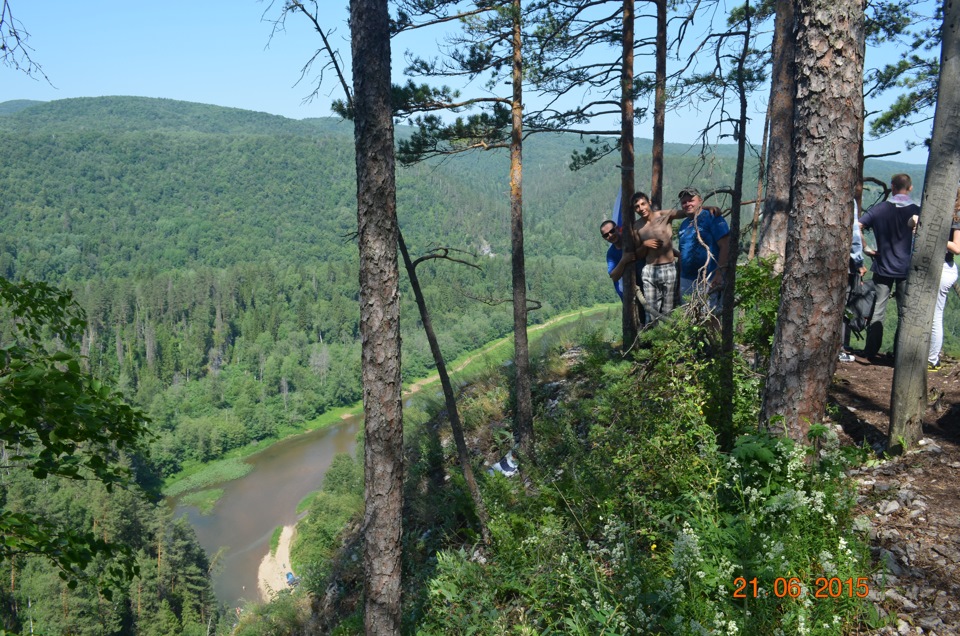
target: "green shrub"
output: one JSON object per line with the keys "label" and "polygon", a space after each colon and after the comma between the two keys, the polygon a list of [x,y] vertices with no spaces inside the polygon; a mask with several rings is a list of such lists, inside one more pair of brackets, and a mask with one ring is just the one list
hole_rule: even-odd
{"label": "green shrub", "polygon": [[363,511],[363,473],[361,464],[345,454],[336,455],[325,476],[322,489],[312,500],[306,516],[298,522],[296,535],[291,548],[291,564],[294,570],[301,573],[301,586],[316,593],[322,593],[333,563],[332,559],[341,545],[341,536],[348,523]]}
{"label": "green shrub", "polygon": [[[866,548],[853,528],[851,491],[843,479],[844,457],[834,439],[818,439],[816,461],[805,461],[813,449],[755,433],[760,379],[741,358],[735,361],[736,393],[733,397],[737,438],[732,454],[721,453],[716,440],[717,363],[709,357],[711,333],[679,316],[644,335],[633,360],[622,360],[606,343],[590,338],[576,371],[581,380],[572,397],[537,420],[537,466],[522,466],[523,480],[486,476],[480,481],[491,518],[492,548],[476,550],[450,524],[439,539],[418,544],[425,553],[437,545],[437,555],[421,557],[422,567],[410,574],[423,592],[406,616],[411,634],[700,634],[834,634],[856,627],[870,615],[865,601],[846,592],[869,573]],[[851,581],[839,598],[812,598],[818,578]],[[734,598],[739,576],[746,598]]]}
{"label": "green shrub", "polygon": [[288,636],[295,633],[299,633],[309,614],[309,603],[291,593],[289,590],[282,590],[267,604],[249,604],[240,615],[238,623],[232,633],[236,636]]}
{"label": "green shrub", "polygon": [[737,267],[736,296],[736,304],[739,309],[738,340],[753,351],[755,368],[765,369],[772,345],[780,299],[780,287],[782,276],[774,273],[775,256],[765,259],[756,259]]}

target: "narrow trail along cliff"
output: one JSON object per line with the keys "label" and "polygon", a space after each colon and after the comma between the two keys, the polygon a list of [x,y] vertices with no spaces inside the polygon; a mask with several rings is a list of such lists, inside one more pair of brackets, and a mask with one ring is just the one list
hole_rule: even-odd
{"label": "narrow trail along cliff", "polygon": [[[918,448],[902,456],[852,471],[858,486],[858,513],[871,520],[869,532],[871,551],[875,564],[887,573],[875,575],[870,598],[889,618],[891,625],[872,633],[881,634],[917,634],[960,635],[960,453],[960,365],[950,362],[939,372],[928,374],[928,408],[923,423],[924,438]],[[877,449],[882,447],[889,426],[890,392],[893,375],[892,361],[871,365],[858,358],[857,362],[839,363],[831,390],[831,398],[838,406],[844,434],[852,444],[865,442]]]}

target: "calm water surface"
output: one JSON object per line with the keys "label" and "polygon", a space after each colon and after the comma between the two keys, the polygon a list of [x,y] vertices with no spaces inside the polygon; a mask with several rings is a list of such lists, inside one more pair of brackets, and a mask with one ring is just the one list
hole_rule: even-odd
{"label": "calm water surface", "polygon": [[329,428],[286,439],[247,459],[254,469],[242,478],[217,485],[224,489],[224,493],[211,515],[201,515],[193,506],[182,506],[175,502],[175,516],[186,514],[196,531],[200,543],[211,557],[225,547],[215,569],[214,586],[219,600],[232,606],[240,606],[244,600],[258,600],[257,579],[260,562],[269,550],[270,539],[275,528],[296,522],[296,505],[310,493],[320,488],[323,477],[336,453],[354,454],[361,418],[353,417]]}

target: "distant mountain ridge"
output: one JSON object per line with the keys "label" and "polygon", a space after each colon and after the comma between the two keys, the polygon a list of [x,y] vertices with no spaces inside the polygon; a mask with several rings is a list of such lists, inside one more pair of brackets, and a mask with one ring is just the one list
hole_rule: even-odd
{"label": "distant mountain ridge", "polygon": [[0,103],[0,111],[11,116],[0,119],[0,129],[15,131],[59,131],[144,132],[194,132],[212,134],[288,134],[311,135],[316,133],[318,127],[308,121],[300,121],[260,112],[160,98],[130,97],[88,97],[29,103],[19,106],[24,101]]}
{"label": "distant mountain ridge", "polygon": [[[39,102],[22,100],[0,103],[0,140],[6,149],[0,160],[0,274],[83,281],[92,275],[126,275],[146,267],[157,272],[204,265],[220,267],[267,258],[302,262],[356,254],[343,240],[355,226],[352,123],[334,118],[291,119],[265,113],[158,98],[98,97]],[[411,250],[437,243],[475,251],[488,244],[495,254],[509,253],[508,155],[504,151],[470,153],[398,170],[398,211]],[[578,135],[536,135],[524,145],[524,216],[530,257],[595,259],[604,247],[595,230],[601,220],[610,217],[620,178],[615,153],[575,173],[567,169],[571,152],[586,145]],[[718,148],[712,161],[700,162],[696,151],[679,143],[666,145],[665,192],[668,206],[677,190],[691,183],[705,190],[731,185],[734,165],[727,146]],[[884,180],[898,170],[911,173],[920,190],[922,167],[871,161],[870,174]],[[650,162],[643,157],[651,142],[638,139],[637,189],[649,187]],[[755,192],[749,176],[757,174],[755,160],[747,165],[745,192]]]}
{"label": "distant mountain ridge", "polygon": [[[0,129],[21,130],[28,126],[68,130],[141,131],[196,132],[214,134],[287,134],[314,135],[318,133],[353,135],[352,124],[335,117],[320,117],[298,120],[256,111],[162,98],[106,96],[63,99],[49,102],[29,100],[13,100],[0,103],[0,115],[20,115],[5,121],[0,117]],[[867,159],[868,169],[916,172],[920,165],[892,160]],[[671,156],[696,155],[700,150],[700,144],[665,143],[664,154]],[[711,152],[720,157],[735,158],[736,144],[721,144],[711,148]],[[650,154],[652,139],[635,138],[635,148],[639,155]],[[582,145],[579,135],[564,135],[573,146]],[[404,131],[410,127],[398,125],[397,130]]]}
{"label": "distant mountain ridge", "polygon": [[0,103],[0,116],[15,113],[32,106],[45,103],[45,102],[33,100],[12,100]]}

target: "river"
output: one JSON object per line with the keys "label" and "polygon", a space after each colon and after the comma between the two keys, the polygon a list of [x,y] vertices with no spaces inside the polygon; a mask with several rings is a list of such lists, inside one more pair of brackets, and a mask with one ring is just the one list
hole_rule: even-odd
{"label": "river", "polygon": [[276,527],[296,523],[296,507],[303,498],[320,487],[323,477],[337,453],[354,453],[362,417],[353,416],[333,426],[282,440],[246,460],[254,467],[245,477],[214,486],[223,488],[224,492],[212,514],[201,515],[195,507],[175,505],[175,516],[187,515],[203,548],[211,557],[224,548],[214,570],[214,587],[219,600],[231,606],[242,606],[245,600],[258,601],[258,567],[269,549],[270,539]]}
{"label": "river", "polygon": [[[214,570],[214,587],[219,600],[231,606],[242,606],[245,601],[259,601],[257,576],[260,562],[267,553],[272,532],[279,526],[295,524],[297,504],[310,493],[320,488],[323,477],[337,453],[354,454],[362,417],[358,415],[326,428],[283,440],[247,459],[254,469],[242,478],[210,487],[223,487],[224,492],[212,513],[202,516],[194,506],[182,506],[175,502],[175,516],[187,515],[201,545],[211,557],[223,548]],[[581,320],[552,328],[531,343],[531,356],[536,357],[563,336],[583,326]],[[603,312],[586,318],[586,322],[592,325],[605,318]],[[429,391],[440,390],[438,384],[430,387]],[[530,329],[531,335],[543,327]]]}

